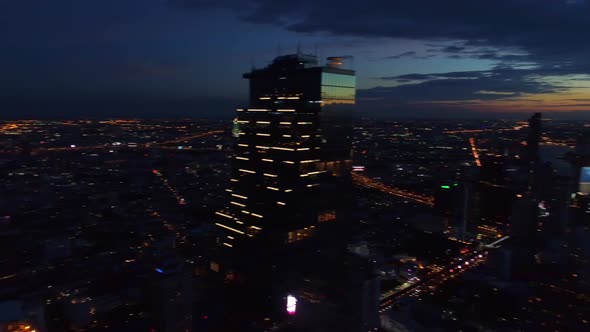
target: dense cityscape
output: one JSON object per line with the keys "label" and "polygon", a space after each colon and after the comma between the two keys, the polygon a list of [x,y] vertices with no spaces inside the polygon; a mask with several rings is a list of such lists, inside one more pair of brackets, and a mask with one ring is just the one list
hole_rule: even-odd
{"label": "dense cityscape", "polygon": [[[2,188],[0,194],[2,252],[0,284],[0,327],[7,331],[385,331],[459,330],[546,331],[579,331],[588,329],[590,272],[589,266],[590,206],[586,170],[590,154],[588,123],[551,120],[539,114],[523,120],[438,120],[386,121],[355,117],[351,139],[350,190],[353,198],[342,219],[339,208],[318,213],[318,224],[296,231],[281,245],[268,240],[278,257],[244,247],[250,258],[219,250],[230,245],[226,232],[246,234],[233,226],[215,227],[235,212],[224,210],[228,201],[245,210],[234,185],[237,166],[246,179],[249,171],[237,165],[244,154],[239,144],[263,144],[241,135],[260,127],[259,109],[248,109],[231,121],[182,119],[160,120],[124,119],[52,121],[23,120],[0,123]],[[325,224],[334,224],[315,235],[311,229]],[[305,198],[297,198],[282,204],[305,202]],[[269,269],[267,260],[281,260]],[[323,195],[336,195],[331,187]],[[286,115],[275,111],[282,121]]]}
{"label": "dense cityscape", "polygon": [[590,0],[430,0],[408,1],[299,0],[294,2],[259,0],[105,0],[0,1],[0,200],[0,332],[590,332],[590,38]]}

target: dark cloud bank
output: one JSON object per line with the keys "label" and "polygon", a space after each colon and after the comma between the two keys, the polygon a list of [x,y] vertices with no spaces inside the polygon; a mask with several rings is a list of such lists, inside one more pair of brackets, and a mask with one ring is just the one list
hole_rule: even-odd
{"label": "dark cloud bank", "polygon": [[[430,102],[442,101],[499,100],[519,96],[561,92],[568,87],[538,79],[547,76],[553,76],[576,79],[571,75],[590,75],[590,1],[580,0],[400,0],[349,1],[345,0],[300,0],[296,2],[271,0],[166,0],[174,8],[187,13],[215,8],[232,11],[244,21],[275,26],[299,33],[325,33],[333,35],[367,38],[407,38],[427,41],[427,54],[420,54],[412,49],[380,60],[395,66],[396,60],[405,58],[426,59],[437,57],[464,59],[490,60],[496,62],[496,67],[483,71],[414,74],[390,77],[376,77],[379,87],[358,91],[359,110],[367,114],[398,117],[403,115],[426,116],[484,117],[490,114],[474,114],[464,108],[458,110],[448,105],[435,106]],[[191,110],[204,109],[203,116],[230,116],[236,101],[212,100],[189,100],[159,101],[154,103],[116,100],[95,104],[91,99],[55,103],[54,114],[76,114],[75,109],[105,109],[105,115],[115,113],[123,116],[141,114],[161,114],[161,109],[175,109],[167,115],[193,114]],[[14,98],[6,98],[1,101],[4,109],[0,117],[11,117],[18,107],[24,115],[35,113],[45,100],[28,100],[24,103]],[[575,114],[586,117],[584,112],[563,114]],[[428,107],[419,102],[431,103]]]}
{"label": "dark cloud bank", "polygon": [[277,25],[291,31],[302,33],[326,33],[334,35],[373,38],[405,38],[429,41],[427,54],[419,54],[412,50],[387,57],[383,61],[406,58],[423,59],[439,56],[455,59],[491,60],[498,64],[495,68],[485,71],[420,74],[375,78],[385,86],[359,91],[359,106],[374,110],[382,115],[392,114],[392,110],[418,109],[425,114],[440,114],[440,110],[414,105],[421,101],[501,100],[511,97],[543,93],[559,93],[568,87],[547,82],[539,78],[550,75],[570,79],[575,75],[590,75],[590,3],[584,0],[457,0],[453,1],[425,0],[406,1],[386,0],[366,1],[302,0],[297,3],[271,0],[227,1],[222,2],[193,0],[170,0],[183,10],[200,10],[217,7],[233,10],[246,22]]}

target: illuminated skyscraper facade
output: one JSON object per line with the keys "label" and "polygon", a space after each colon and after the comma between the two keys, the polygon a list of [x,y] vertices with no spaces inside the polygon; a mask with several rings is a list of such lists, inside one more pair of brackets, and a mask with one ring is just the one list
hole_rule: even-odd
{"label": "illuminated skyscraper facade", "polygon": [[315,56],[297,54],[277,57],[268,67],[246,73],[243,77],[250,80],[250,104],[248,108],[238,109],[235,122],[239,125],[232,163],[231,185],[228,191],[229,203],[225,209],[217,212],[216,224],[222,232],[218,240],[221,245],[230,248],[240,247],[247,243],[254,243],[273,246],[297,242],[313,235],[324,224],[332,224],[346,215],[345,209],[350,206],[350,171],[352,167],[351,149],[352,139],[352,113],[355,102],[355,71],[340,68],[338,63],[320,67]]}

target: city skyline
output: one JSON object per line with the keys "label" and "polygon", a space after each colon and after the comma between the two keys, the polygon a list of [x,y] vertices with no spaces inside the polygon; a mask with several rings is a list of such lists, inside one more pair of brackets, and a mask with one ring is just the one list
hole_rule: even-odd
{"label": "city skyline", "polygon": [[[540,111],[551,116],[573,118],[588,117],[590,110],[589,44],[582,32],[589,29],[590,4],[585,1],[488,1],[476,3],[461,1],[451,5],[433,1],[411,2],[376,2],[363,5],[351,2],[306,1],[293,5],[263,1],[226,1],[219,5],[209,1],[174,0],[160,1],[106,1],[82,4],[66,0],[49,3],[38,1],[1,3],[0,8],[7,14],[0,22],[6,51],[0,56],[0,66],[5,76],[0,97],[4,117],[151,116],[230,117],[235,107],[246,101],[246,83],[239,75],[254,66],[261,68],[277,55],[301,52],[326,56],[353,55],[350,66],[358,72],[358,109],[367,116],[406,117],[410,113],[415,117],[505,117],[521,112],[530,113]],[[322,8],[332,8],[329,17],[323,14]]]}
{"label": "city skyline", "polygon": [[[111,331],[294,331],[392,331],[395,326],[414,332],[431,326],[444,330],[528,331],[585,330],[588,320],[590,198],[587,175],[590,164],[588,122],[544,119],[541,112],[523,120],[356,120],[352,134],[352,171],[349,185],[339,186],[308,165],[309,141],[294,138],[314,124],[310,121],[286,124],[289,114],[305,116],[316,105],[319,75],[306,76],[309,84],[288,84],[300,81],[278,61],[273,70],[263,69],[245,74],[254,87],[250,107],[237,112],[237,121],[181,119],[76,120],[56,121],[26,120],[0,121],[0,171],[6,184],[0,192],[0,234],[7,248],[0,258],[0,326],[14,332]],[[318,158],[329,158],[343,146],[329,134],[336,127],[324,104],[319,113],[322,127]],[[318,214],[314,237],[304,228],[286,233],[297,221],[307,225],[309,213],[334,198],[343,204],[344,212]],[[350,78],[322,74],[322,99],[334,102],[333,92],[342,92]],[[263,245],[265,233],[279,241],[251,251],[236,240],[242,236]],[[301,68],[302,72],[326,74],[336,68]],[[272,213],[275,205],[280,209],[294,207],[291,213]],[[322,190],[320,200],[305,188]],[[292,93],[302,86],[306,87],[297,97]],[[287,62],[302,58],[286,56]]]}
{"label": "city skyline", "polygon": [[180,332],[242,332],[585,331],[590,325],[590,75],[590,0],[335,1],[205,0],[0,1],[0,36],[4,46],[0,56],[0,238],[5,250],[0,252],[0,332]]}

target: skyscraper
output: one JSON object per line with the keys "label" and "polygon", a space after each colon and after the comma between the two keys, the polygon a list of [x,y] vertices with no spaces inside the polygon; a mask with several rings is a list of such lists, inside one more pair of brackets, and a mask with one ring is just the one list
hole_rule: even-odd
{"label": "skyscraper", "polygon": [[326,225],[333,224],[347,215],[346,210],[350,205],[350,171],[352,167],[351,147],[352,141],[352,113],[355,102],[355,71],[340,68],[340,58],[334,59],[326,66],[319,66],[316,56],[295,54],[280,56],[264,69],[254,69],[243,77],[250,80],[250,100],[248,108],[238,109],[235,122],[239,125],[232,163],[231,185],[228,190],[229,204],[222,210],[217,212],[216,224],[222,232],[217,242],[224,247],[235,249],[253,245],[271,248],[300,241],[310,237]]}
{"label": "skyscraper", "polygon": [[541,113],[535,113],[528,121],[530,130],[526,138],[526,155],[528,163],[533,163],[538,161],[539,144],[541,139],[542,129],[542,117]]}

